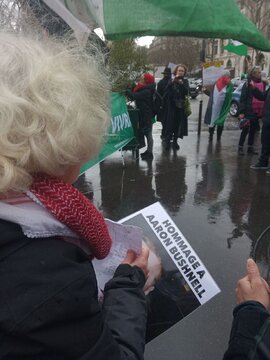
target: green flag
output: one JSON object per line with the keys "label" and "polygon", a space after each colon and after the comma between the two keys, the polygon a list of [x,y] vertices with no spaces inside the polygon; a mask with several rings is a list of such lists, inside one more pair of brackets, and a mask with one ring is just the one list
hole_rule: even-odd
{"label": "green flag", "polygon": [[126,104],[125,98],[121,94],[117,93],[112,93],[112,108],[111,125],[108,130],[107,139],[100,152],[96,158],[91,160],[82,166],[81,173],[83,173],[91,167],[100,162],[110,155],[122,148],[126,145],[134,138],[134,134],[132,125],[129,116]]}
{"label": "green flag", "polygon": [[246,56],[248,52],[248,50],[247,46],[240,42],[236,41],[231,41],[228,45],[224,46],[224,49],[228,51],[236,54],[242,56]]}
{"label": "green flag", "polygon": [[[242,14],[235,0],[210,0],[198,1],[176,0],[84,0],[77,1],[71,0],[65,0],[64,3],[66,8],[77,18],[85,22],[88,18],[90,23],[94,19],[99,27],[101,27],[107,39],[119,39],[149,35],[160,36],[189,36],[203,38],[216,38],[237,40],[248,46],[264,51],[270,51],[270,42],[256,27],[246,16]],[[51,0],[43,0],[50,6]],[[55,0],[53,3],[60,1],[63,6],[63,0]]]}

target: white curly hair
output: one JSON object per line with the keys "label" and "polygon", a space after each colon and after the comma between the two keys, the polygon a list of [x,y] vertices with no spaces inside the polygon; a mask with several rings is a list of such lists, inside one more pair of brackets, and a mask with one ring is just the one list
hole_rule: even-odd
{"label": "white curly hair", "polygon": [[28,189],[31,184],[33,174],[40,173],[58,177],[62,177],[70,166],[80,164],[95,156],[98,152],[109,121],[109,86],[106,78],[95,59],[86,54],[76,46],[53,39],[46,39],[40,40],[0,31],[0,192],[5,192],[9,190],[22,191]]}

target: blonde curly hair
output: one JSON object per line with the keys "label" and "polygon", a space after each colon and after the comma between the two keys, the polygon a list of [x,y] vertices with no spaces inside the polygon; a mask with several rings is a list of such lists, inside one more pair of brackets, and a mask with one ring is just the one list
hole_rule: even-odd
{"label": "blonde curly hair", "polygon": [[22,191],[30,187],[34,173],[42,173],[58,177],[62,176],[70,166],[84,162],[93,157],[98,153],[109,119],[109,88],[106,78],[93,57],[85,54],[75,46],[52,39],[37,40],[32,38],[1,32],[0,37],[0,184],[0,192],[5,192],[9,190]]}

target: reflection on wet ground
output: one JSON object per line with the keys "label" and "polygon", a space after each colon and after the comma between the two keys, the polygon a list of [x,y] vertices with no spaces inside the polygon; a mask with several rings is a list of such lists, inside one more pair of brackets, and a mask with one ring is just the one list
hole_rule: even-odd
{"label": "reflection on wet ground", "polygon": [[[184,360],[210,359],[220,359],[227,343],[231,319],[231,311],[234,304],[234,289],[236,280],[244,274],[246,258],[255,251],[255,255],[265,276],[269,275],[269,249],[270,231],[257,243],[258,237],[270,223],[270,176],[250,170],[250,164],[256,161],[256,156],[247,155],[239,157],[237,153],[237,146],[240,134],[238,129],[224,131],[221,143],[208,144],[208,134],[204,131],[198,140],[196,132],[191,132],[187,138],[179,141],[180,150],[176,152],[164,152],[160,138],[160,128],[157,124],[154,130],[154,161],[146,161],[133,158],[131,152],[124,153],[125,164],[123,168],[120,153],[115,154],[90,170],[80,179],[78,186],[106,216],[116,221],[155,202],[159,201],[189,241],[219,285],[222,291],[211,304],[205,306],[205,310],[198,310],[185,321],[185,329],[176,326],[160,337],[160,342],[154,341],[147,346],[146,359],[164,359],[162,355],[163,341],[165,353],[166,344],[171,341],[171,359],[178,359],[177,354],[181,351],[185,352]],[[194,341],[204,348],[200,356],[194,354]],[[211,339],[211,349],[207,348],[207,340],[202,339],[202,331],[206,331]],[[187,332],[192,332],[193,340],[187,337]],[[204,327],[200,327],[200,321],[208,323]],[[181,333],[181,339],[176,335]]]}

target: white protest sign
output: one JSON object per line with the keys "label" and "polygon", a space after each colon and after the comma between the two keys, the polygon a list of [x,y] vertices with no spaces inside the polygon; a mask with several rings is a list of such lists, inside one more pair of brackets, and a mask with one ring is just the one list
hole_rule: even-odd
{"label": "white protest sign", "polygon": [[204,304],[214,296],[220,292],[220,289],[200,259],[187,240],[163,208],[160,203],[155,203],[121,220],[122,224],[139,215],[143,216],[144,220],[154,233],[168,254],[196,297],[200,304]]}
{"label": "white protest sign", "polygon": [[204,64],[203,67],[203,85],[205,86],[214,85],[217,80],[223,75],[224,71],[224,62],[222,61],[212,61],[214,62],[209,62]]}

